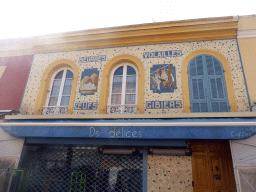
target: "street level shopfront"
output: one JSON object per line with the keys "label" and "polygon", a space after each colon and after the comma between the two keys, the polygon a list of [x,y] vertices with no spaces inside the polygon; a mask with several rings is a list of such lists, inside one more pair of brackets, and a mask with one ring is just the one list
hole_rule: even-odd
{"label": "street level shopfront", "polygon": [[[152,189],[156,191],[163,191],[167,190],[174,191],[179,188],[184,191],[194,191],[203,189],[207,190],[232,191],[236,190],[230,150],[228,140],[248,138],[256,133],[256,121],[252,118],[212,118],[170,119],[116,119],[58,120],[54,119],[40,120],[36,119],[22,120],[14,119],[1,125],[4,130],[16,137],[25,137],[24,151],[20,167],[29,171],[27,180],[23,179],[22,186],[29,191],[54,191],[58,190],[65,191],[81,188],[87,191],[147,191]],[[204,181],[206,177],[208,182]]]}

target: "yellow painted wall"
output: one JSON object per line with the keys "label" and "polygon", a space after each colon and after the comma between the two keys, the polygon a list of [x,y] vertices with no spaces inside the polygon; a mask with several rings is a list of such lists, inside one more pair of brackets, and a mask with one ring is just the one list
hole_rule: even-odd
{"label": "yellow painted wall", "polygon": [[[171,43],[151,45],[129,46],[110,48],[86,50],[38,54],[35,54],[21,107],[21,114],[35,114],[36,103],[40,92],[40,85],[43,78],[43,75],[48,67],[57,61],[64,60],[68,60],[78,67],[78,83],[75,90],[74,103],[96,102],[100,104],[101,94],[101,89],[103,90],[106,85],[104,79],[109,78],[110,74],[105,74],[107,77],[102,77],[104,69],[113,58],[119,58],[120,55],[130,55],[140,61],[144,66],[145,73],[144,82],[144,86],[139,88],[143,90],[144,96],[144,109],[139,111],[142,114],[154,114],[183,113],[184,111],[184,89],[188,89],[188,86],[183,85],[182,66],[185,59],[188,56],[199,50],[211,50],[221,55],[227,61],[227,65],[230,69],[230,82],[234,88],[234,101],[238,112],[242,112],[249,111],[249,107],[248,102],[245,84],[241,68],[241,64],[236,39],[228,39],[224,40],[215,40],[192,42]],[[176,83],[177,89],[174,89],[174,92],[162,93],[155,93],[150,88],[150,69],[154,65],[161,65],[163,64],[171,64],[175,67],[176,73]],[[99,72],[98,90],[93,94],[89,95],[82,95],[79,91],[82,71],[93,68],[97,68]],[[180,100],[182,103],[182,108],[156,109],[146,109],[145,105],[147,101],[172,101],[175,100]],[[143,58],[143,53],[145,52],[168,51],[173,50],[181,50],[183,55],[176,57],[154,58]],[[100,55],[106,55],[106,61],[81,63],[79,61],[79,57],[97,56]],[[71,110],[70,114],[98,114],[100,110]],[[103,109],[106,106],[99,106],[99,109]],[[139,102],[141,101],[139,97]]]}
{"label": "yellow painted wall", "polygon": [[238,30],[243,30],[256,29],[256,15],[251,15],[249,16],[245,16],[239,17],[238,28]]}
{"label": "yellow painted wall", "polygon": [[244,69],[244,71],[247,83],[249,95],[251,102],[252,106],[253,105],[253,101],[256,101],[256,87],[255,89],[256,81],[256,15],[252,16],[248,16],[239,18],[239,27],[238,29],[241,34],[241,36],[238,35],[238,42],[242,61]]}

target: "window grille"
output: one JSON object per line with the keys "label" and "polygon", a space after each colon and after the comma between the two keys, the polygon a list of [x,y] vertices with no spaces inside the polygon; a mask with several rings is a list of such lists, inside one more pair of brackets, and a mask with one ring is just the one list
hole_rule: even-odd
{"label": "window grille", "polygon": [[29,170],[29,175],[26,185],[28,192],[60,192],[78,192],[82,191],[95,192],[110,192],[114,191],[127,192],[138,192],[142,191],[142,154],[137,150],[131,154],[106,154],[99,147],[77,146],[51,145],[41,145],[31,150],[31,146],[26,146],[26,153],[23,159],[22,168],[25,168]]}

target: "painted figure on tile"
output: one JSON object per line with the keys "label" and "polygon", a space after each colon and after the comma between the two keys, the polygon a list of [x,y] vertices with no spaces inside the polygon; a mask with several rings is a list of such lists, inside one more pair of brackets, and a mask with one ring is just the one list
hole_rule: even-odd
{"label": "painted figure on tile", "polygon": [[93,94],[97,91],[98,83],[99,73],[97,69],[95,68],[91,68],[93,69],[86,69],[82,72],[80,85],[79,90],[81,94],[85,95],[89,94]]}
{"label": "painted figure on tile", "polygon": [[152,89],[154,93],[171,92],[172,92],[177,88],[175,82],[175,69],[171,64],[167,65],[163,64],[164,65],[153,65],[153,66],[150,71],[150,81],[151,91]]}

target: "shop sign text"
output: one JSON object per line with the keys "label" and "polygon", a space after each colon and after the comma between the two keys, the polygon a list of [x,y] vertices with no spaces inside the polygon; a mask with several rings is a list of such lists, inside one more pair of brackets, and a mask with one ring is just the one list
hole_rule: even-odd
{"label": "shop sign text", "polygon": [[99,137],[105,134],[107,138],[141,138],[142,136],[142,131],[134,130],[124,129],[123,127],[119,128],[120,127],[114,127],[106,133],[101,131],[103,129],[98,129],[94,127],[90,127],[90,137]]}
{"label": "shop sign text", "polygon": [[101,55],[99,56],[93,56],[83,57],[79,57],[79,63],[95,62],[107,61],[106,60],[106,55]]}
{"label": "shop sign text", "polygon": [[146,108],[149,109],[162,109],[177,108],[182,108],[182,101],[180,100],[173,100],[169,101],[147,101],[146,104]]}
{"label": "shop sign text", "polygon": [[98,103],[96,102],[86,102],[84,103],[75,103],[75,108],[73,109],[78,110],[94,110],[98,109]]}
{"label": "shop sign text", "polygon": [[150,52],[145,52],[143,53],[143,57],[144,59],[151,58],[160,58],[173,57],[177,57],[182,56],[182,51],[180,50],[172,50],[168,51],[164,51]]}

